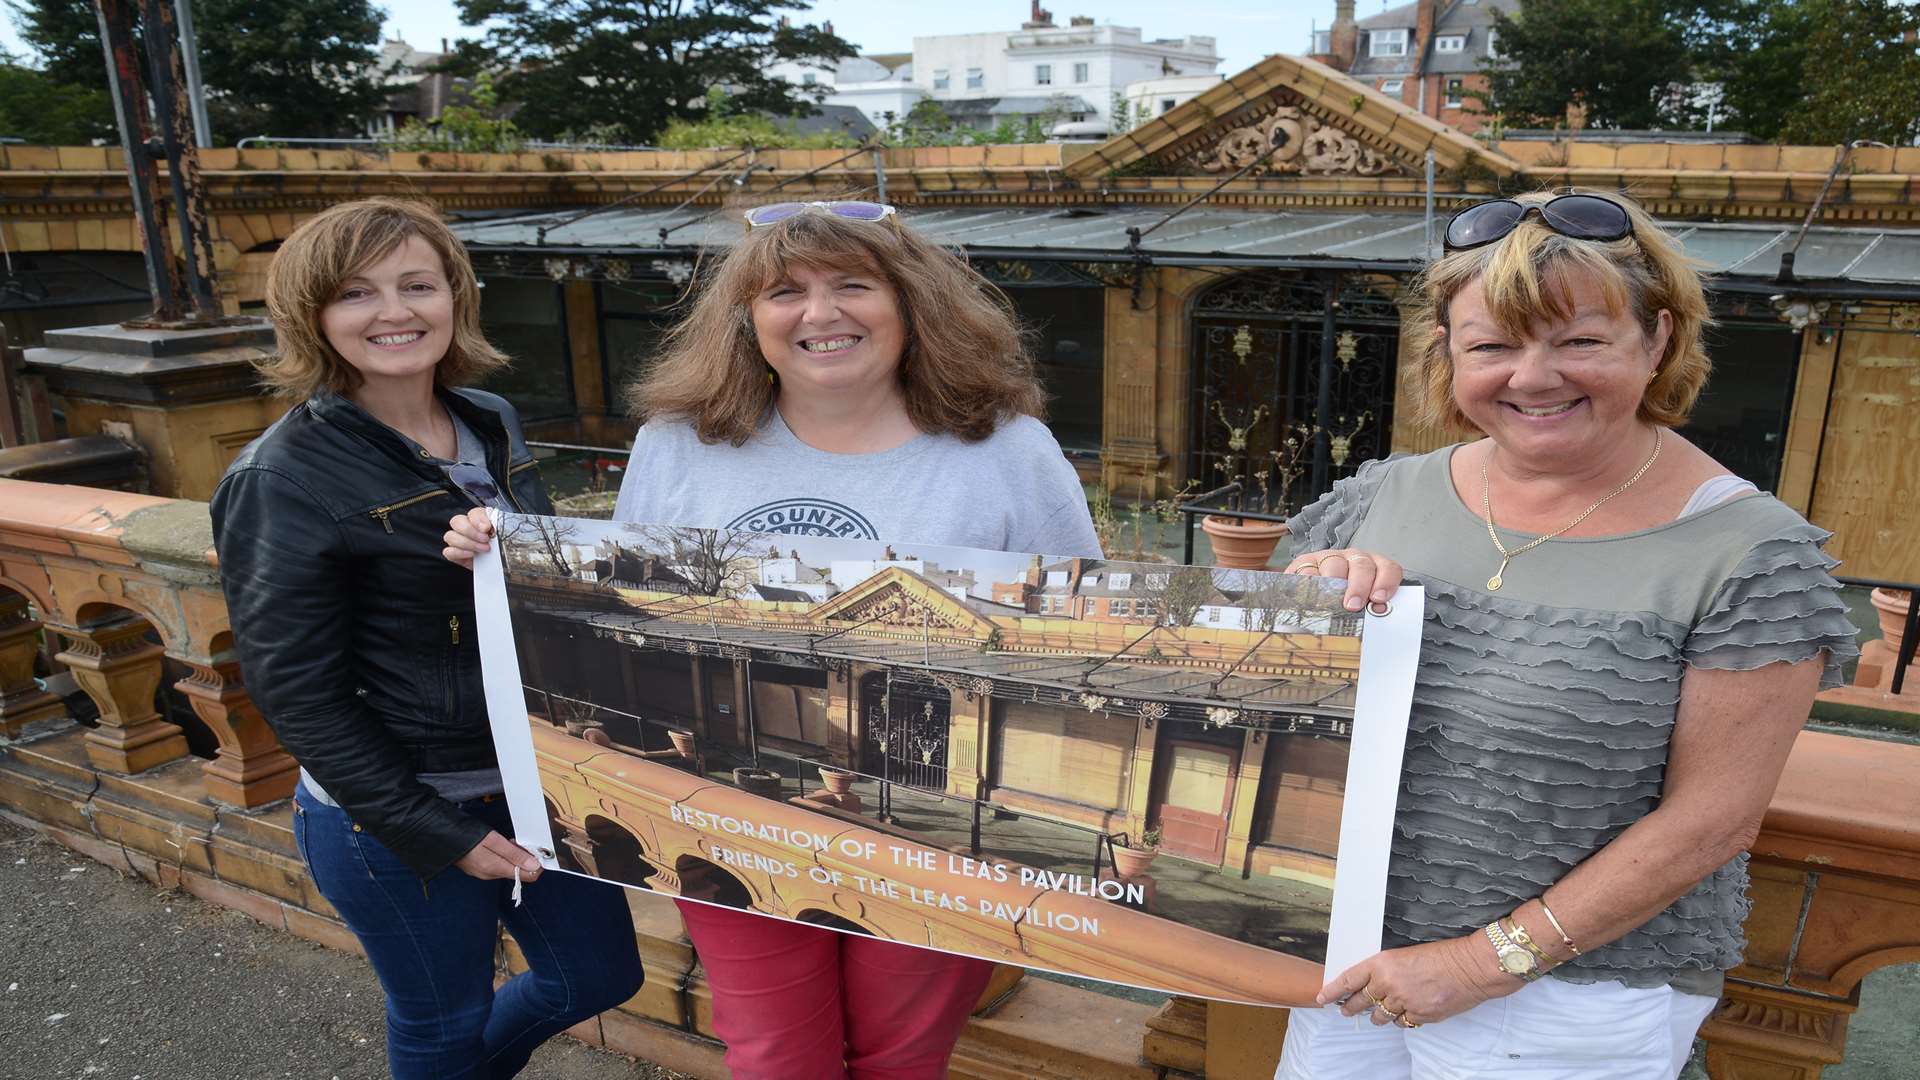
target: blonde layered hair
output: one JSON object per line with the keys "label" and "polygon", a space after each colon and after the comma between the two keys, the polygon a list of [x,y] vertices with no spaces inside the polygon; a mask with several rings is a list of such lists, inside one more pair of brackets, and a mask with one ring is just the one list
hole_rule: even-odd
{"label": "blonde layered hair", "polygon": [[360,375],[328,342],[320,323],[321,313],[351,276],[390,254],[410,237],[420,237],[438,254],[452,295],[454,324],[448,351],[435,368],[435,382],[443,387],[471,384],[509,361],[486,340],[479,325],[479,285],[464,246],[432,209],[416,202],[380,197],[334,205],[297,227],[274,255],[267,274],[265,300],[277,334],[278,355],[260,364],[261,375],[279,396],[303,400],[322,388],[344,394],[359,386]]}
{"label": "blonde layered hair", "polygon": [[[1702,338],[1711,318],[1698,263],[1638,205],[1618,194],[1582,191],[1609,199],[1625,208],[1633,225],[1630,237],[1610,242],[1578,240],[1560,235],[1531,215],[1495,244],[1446,254],[1417,277],[1408,325],[1417,370],[1415,419],[1429,426],[1458,433],[1476,432],[1452,396],[1453,365],[1447,341],[1451,300],[1476,280],[1483,284],[1490,313],[1504,331],[1519,338],[1543,320],[1569,318],[1574,314],[1568,284],[1574,277],[1598,285],[1612,314],[1629,313],[1649,338],[1657,332],[1660,311],[1670,312],[1673,330],[1654,377],[1644,391],[1638,414],[1644,421],[1665,426],[1684,424],[1712,369]],[[1565,192],[1539,192],[1516,196],[1522,205],[1539,205]]]}
{"label": "blonde layered hair", "polygon": [[752,304],[761,292],[786,278],[795,266],[834,272],[864,271],[887,281],[895,291],[905,332],[899,372],[909,417],[918,430],[933,434],[952,433],[969,442],[987,438],[1002,420],[1018,413],[1043,418],[1045,397],[1008,298],[953,254],[893,220],[878,222],[853,221],[811,209],[773,225],[754,228],[706,277],[688,313],[665,334],[657,363],[624,391],[628,408],[637,418],[674,417],[687,419],[703,441],[743,444],[754,434],[774,403],[776,392],[753,325]]}

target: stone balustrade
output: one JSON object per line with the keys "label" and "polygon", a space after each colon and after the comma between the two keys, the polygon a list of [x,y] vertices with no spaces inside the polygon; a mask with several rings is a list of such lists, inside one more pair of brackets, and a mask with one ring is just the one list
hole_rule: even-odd
{"label": "stone balustrade", "polygon": [[[0,807],[94,858],[248,913],[272,925],[337,947],[357,948],[312,886],[291,841],[288,802],[297,771],[249,700],[234,659],[205,503],[78,487],[0,480]],[[1920,959],[1920,748],[1809,732],[1800,738],[1755,847],[1747,964],[1732,973],[1723,1003],[1703,1030],[1714,1080],[1812,1080],[1844,1054],[1847,1024],[1869,971]],[[1172,1071],[1232,1080],[1269,1077],[1285,1023],[1281,1012],[1175,998],[1160,1009],[1051,982],[1008,977],[991,989],[955,1055],[954,1076],[986,1078],[1043,1075],[1149,1080]],[[632,1002],[575,1030],[578,1036],[700,1076],[724,1076],[711,1035],[709,998],[674,908],[657,895],[631,893],[648,983]],[[98,721],[80,724],[33,677],[44,642],[98,709]],[[169,677],[218,748],[209,760],[190,754],[188,733],[160,713],[156,693]]]}

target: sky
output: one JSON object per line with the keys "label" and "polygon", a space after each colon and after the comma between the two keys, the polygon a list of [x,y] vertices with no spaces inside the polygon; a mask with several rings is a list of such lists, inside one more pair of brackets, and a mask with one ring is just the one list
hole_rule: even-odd
{"label": "sky", "polygon": [[[1333,0],[1197,0],[1181,4],[1135,0],[1044,0],[1057,25],[1065,25],[1072,15],[1092,15],[1098,22],[1138,28],[1145,38],[1178,38],[1191,35],[1214,36],[1222,75],[1235,74],[1273,53],[1304,53],[1314,25],[1325,26],[1332,20]],[[910,52],[914,36],[1017,30],[1029,13],[1028,0],[975,0],[961,5],[940,0],[817,0],[807,12],[794,14],[799,21],[832,21],[836,32],[866,53]],[[442,38],[478,37],[478,29],[461,27],[453,0],[385,0],[387,36],[399,35],[421,50],[436,51]],[[10,19],[0,18],[0,46],[16,54],[24,51]],[[1385,0],[1358,0],[1362,18],[1385,8]]]}

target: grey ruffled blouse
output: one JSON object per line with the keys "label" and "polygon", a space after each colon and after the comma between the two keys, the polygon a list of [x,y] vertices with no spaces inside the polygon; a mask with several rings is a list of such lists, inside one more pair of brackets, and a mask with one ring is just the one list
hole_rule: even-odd
{"label": "grey ruffled blouse", "polygon": [[[1683,676],[1689,667],[1743,670],[1825,654],[1822,688],[1839,684],[1842,665],[1857,653],[1854,631],[1821,545],[1829,535],[1768,494],[1742,496],[1651,529],[1621,535],[1554,540],[1512,560],[1497,594],[1484,589],[1499,560],[1481,519],[1462,503],[1449,478],[1451,449],[1369,463],[1289,521],[1294,554],[1348,547],[1382,552],[1399,560],[1428,596],[1390,866],[1385,924],[1388,948],[1466,935],[1541,893],[1659,804]],[[1741,961],[1747,880],[1745,854],[1719,868],[1646,924],[1553,970],[1554,977],[1580,983],[1607,981],[1718,996],[1724,971]],[[1502,530],[1509,551],[1533,537]]]}

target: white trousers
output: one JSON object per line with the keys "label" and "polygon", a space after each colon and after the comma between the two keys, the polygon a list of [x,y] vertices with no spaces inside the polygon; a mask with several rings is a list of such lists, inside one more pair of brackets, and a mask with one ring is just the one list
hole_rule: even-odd
{"label": "white trousers", "polygon": [[1396,1025],[1374,1026],[1366,1016],[1343,1018],[1336,1007],[1292,1010],[1276,1080],[1481,1080],[1495,1078],[1535,1080],[1673,1080],[1687,1063],[1697,1030],[1717,1004],[1716,999],[1659,988],[1633,989],[1614,982],[1581,985],[1545,977],[1503,998],[1487,1001],[1455,1017],[1409,1030]]}

